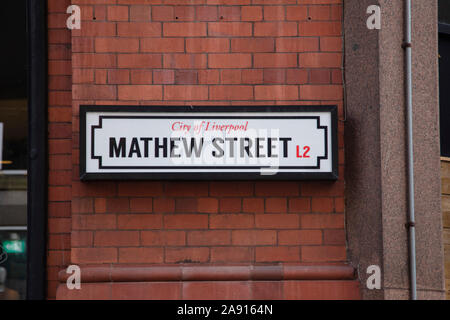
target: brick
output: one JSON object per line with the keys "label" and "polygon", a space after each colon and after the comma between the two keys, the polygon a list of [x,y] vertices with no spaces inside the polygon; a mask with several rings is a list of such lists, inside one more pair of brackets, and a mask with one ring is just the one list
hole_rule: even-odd
{"label": "brick", "polygon": [[324,68],[341,67],[342,63],[342,53],[300,53],[299,59],[300,67],[311,68]]}
{"label": "brick", "polygon": [[113,70],[108,70],[108,83],[111,84],[128,84],[130,81],[130,75],[129,70],[115,69],[111,69]]}
{"label": "brick", "polygon": [[301,190],[302,196],[326,196],[324,197],[333,196],[344,196],[344,185],[343,181],[339,181],[332,183],[328,183],[310,182],[303,184]]}
{"label": "brick", "polygon": [[220,74],[222,84],[240,84],[241,82],[241,70],[239,69],[223,69],[225,70],[221,70],[221,76]]}
{"label": "brick", "polygon": [[344,261],[346,258],[346,250],[345,246],[305,246],[301,248],[301,253],[302,261],[307,262],[325,262]]}
{"label": "brick", "polygon": [[253,100],[253,86],[222,85],[224,86],[210,86],[210,95],[209,99],[212,100]]}
{"label": "brick", "polygon": [[153,83],[156,84],[173,84],[175,80],[175,75],[174,70],[153,70]]}
{"label": "brick", "polygon": [[319,42],[317,38],[276,38],[276,46],[277,52],[298,52],[319,51]]}
{"label": "brick", "polygon": [[298,215],[290,214],[261,214],[259,215],[255,215],[255,224],[256,228],[263,229],[275,228],[280,229],[295,229],[299,227],[299,220],[300,220]]}
{"label": "brick", "polygon": [[71,205],[70,201],[66,201],[68,202],[49,202],[48,205],[48,216],[51,217],[70,217],[71,215]]}
{"label": "brick", "polygon": [[175,203],[174,199],[166,198],[154,198],[153,201],[153,209],[155,213],[167,213],[174,212],[175,210]]}
{"label": "brick", "polygon": [[218,204],[218,200],[215,198],[200,198],[197,200],[198,212],[203,213],[217,213],[219,205]]}
{"label": "brick", "polygon": [[138,5],[133,5],[129,7],[131,8],[129,13],[130,17],[130,21],[149,21],[151,17],[151,8],[150,6]]}
{"label": "brick", "polygon": [[311,199],[309,198],[291,198],[293,199],[289,199],[289,203],[288,207],[289,207],[288,211],[292,213],[307,213],[311,211]]}
{"label": "brick", "polygon": [[329,213],[334,211],[334,199],[332,198],[312,198],[312,211],[314,212]]}
{"label": "brick", "polygon": [[175,73],[175,84],[197,84],[197,82],[198,74],[196,70],[176,70]]}
{"label": "brick", "polygon": [[95,38],[95,51],[103,53],[108,52],[138,52],[139,48],[139,39],[117,38]]}
{"label": "brick", "polygon": [[49,61],[48,64],[48,71],[49,75],[70,75],[71,65],[66,61]]}
{"label": "brick", "polygon": [[307,6],[289,6],[286,13],[286,19],[289,20],[296,20],[294,21],[306,20],[308,16],[308,10]]}
{"label": "brick", "polygon": [[254,68],[288,68],[297,67],[297,54],[289,53],[254,53]]}
{"label": "brick", "polygon": [[139,245],[139,231],[96,231],[94,237],[94,247],[118,247],[135,246]]}
{"label": "brick", "polygon": [[288,37],[293,36],[297,36],[298,32],[297,27],[297,23],[293,22],[255,22],[254,27],[254,36],[259,37],[273,36],[274,37],[281,37],[285,36]]}
{"label": "brick", "polygon": [[219,16],[222,22],[223,21],[239,21],[241,18],[241,8],[237,6],[219,6]]}
{"label": "brick", "polygon": [[344,214],[304,214],[306,215],[301,215],[300,220],[301,227],[304,229],[344,229]]}
{"label": "brick", "polygon": [[93,83],[94,79],[94,70],[90,69],[75,69],[74,71],[73,69],[72,80],[72,81],[74,84],[79,83]]}
{"label": "brick", "polygon": [[48,198],[49,201],[69,201],[71,198],[71,188],[69,187],[57,186],[56,186],[49,187],[49,191]]}
{"label": "brick", "polygon": [[162,100],[162,86],[158,85],[118,85],[118,96],[119,100]]}
{"label": "brick", "polygon": [[177,23],[165,22],[163,25],[163,37],[199,37],[206,36],[206,23],[202,22],[183,22]]}
{"label": "brick", "polygon": [[76,231],[74,229],[71,233],[71,246],[74,247],[91,247],[93,243],[93,232],[91,231]]}
{"label": "brick", "polygon": [[83,264],[91,263],[97,263],[101,261],[103,263],[112,263],[117,262],[117,248],[71,248],[71,263],[85,263]]}
{"label": "brick", "polygon": [[231,48],[232,52],[246,52],[250,53],[257,52],[274,52],[275,48],[275,43],[273,39],[269,38],[253,38],[249,39],[243,38],[236,38],[231,40]]}
{"label": "brick", "polygon": [[107,209],[106,208],[106,199],[104,198],[96,198],[94,202],[94,209],[96,213],[105,213]]}
{"label": "brick", "polygon": [[184,246],[186,243],[186,236],[184,231],[141,231],[141,245],[146,246]]}
{"label": "brick", "polygon": [[104,54],[82,53],[74,53],[72,56],[72,67],[77,68],[75,67],[84,68],[105,68],[116,67],[116,56],[113,54]]}
{"label": "brick", "polygon": [[66,233],[70,233],[71,231],[71,219],[69,218],[49,218],[48,221],[48,233],[51,234]]}
{"label": "brick", "polygon": [[281,182],[272,181],[268,182],[255,182],[255,194],[258,196],[295,196],[299,195],[299,186],[297,182]]}
{"label": "brick", "polygon": [[342,213],[344,212],[345,208],[345,199],[343,198],[334,198],[334,204],[335,212]]}
{"label": "brick", "polygon": [[331,16],[330,14],[331,14],[330,6],[309,6],[309,17],[313,20],[330,20]]}
{"label": "brick", "polygon": [[161,36],[161,23],[157,22],[118,22],[117,25],[117,32],[118,36],[123,37],[157,37]]}
{"label": "brick", "polygon": [[250,213],[263,213],[265,210],[264,199],[260,198],[244,198],[243,201],[243,212]]}
{"label": "brick", "polygon": [[152,7],[152,20],[155,21],[169,21],[174,20],[174,7],[170,6],[156,6]]}
{"label": "brick", "polygon": [[318,230],[283,230],[278,232],[278,244],[281,245],[318,245],[322,244],[322,231]]}
{"label": "brick", "polygon": [[199,21],[216,21],[218,18],[218,11],[217,7],[213,6],[196,6],[196,20]]}
{"label": "brick", "polygon": [[119,263],[163,263],[164,252],[163,248],[119,248]]}
{"label": "brick", "polygon": [[184,263],[203,262],[207,262],[209,259],[209,248],[202,247],[198,248],[166,248],[165,253],[165,263]]}
{"label": "brick", "polygon": [[151,197],[161,195],[163,194],[163,186],[161,182],[157,181],[126,181],[124,182],[119,182],[118,189],[119,196],[126,197],[134,196],[135,197]]}
{"label": "brick", "polygon": [[298,87],[290,85],[289,86],[285,85],[273,85],[269,86],[255,86],[255,99],[258,100],[298,100],[299,95],[298,92]]}
{"label": "brick", "polygon": [[301,36],[340,36],[342,33],[342,27],[341,22],[319,22],[310,21],[306,22],[299,22],[298,29],[298,34]]}
{"label": "brick", "polygon": [[229,39],[221,38],[186,38],[186,52],[198,53],[202,53],[209,52],[207,53],[216,52],[228,52],[230,46]]}
{"label": "brick", "polygon": [[254,216],[249,214],[211,214],[209,218],[209,225],[210,229],[239,229],[250,228],[254,227]]}
{"label": "brick", "polygon": [[205,54],[164,54],[164,68],[185,69],[201,69],[206,68],[207,60]]}
{"label": "brick", "polygon": [[118,215],[117,220],[117,225],[119,229],[130,230],[155,229],[162,229],[162,216],[158,214],[126,214],[124,215]]}
{"label": "brick", "polygon": [[236,230],[232,232],[232,244],[236,246],[242,246],[240,245],[248,246],[271,245],[275,245],[277,241],[277,235],[276,231],[270,230]]}
{"label": "brick", "polygon": [[330,71],[327,69],[311,69],[310,72],[310,83],[313,84],[329,84],[330,82]]}
{"label": "brick", "polygon": [[203,214],[199,215],[200,214],[176,214],[172,215],[164,215],[164,225],[166,229],[204,229],[208,228],[208,216]]}
{"label": "brick", "polygon": [[231,236],[230,231],[191,231],[187,233],[187,245],[192,246],[210,246],[223,245],[227,245],[231,244]]}
{"label": "brick", "polygon": [[285,198],[268,198],[264,201],[266,202],[265,207],[265,211],[268,213],[286,213],[287,211],[287,199]]}
{"label": "brick", "polygon": [[257,247],[255,250],[255,258],[256,262],[292,262],[300,260],[299,251],[299,247]]}
{"label": "brick", "polygon": [[218,84],[219,82],[219,70],[199,70],[198,73],[198,83],[201,84]]}
{"label": "brick", "polygon": [[176,6],[175,5],[174,10],[175,19],[179,21],[194,21],[195,19],[195,7],[189,6]]}
{"label": "brick", "polygon": [[107,84],[107,70],[103,69],[97,69],[96,71],[95,69],[95,74],[94,78],[95,80],[95,84]]}
{"label": "brick", "polygon": [[164,85],[164,100],[208,100],[208,88],[204,86],[186,85],[178,85],[174,86]]}
{"label": "brick", "polygon": [[60,250],[69,249],[70,247],[70,234],[49,234],[47,237],[47,246],[49,250]]}
{"label": "brick", "polygon": [[219,200],[219,211],[222,212],[228,212],[230,213],[241,212],[242,208],[242,199],[240,198],[223,198]]}
{"label": "brick", "polygon": [[228,263],[233,262],[248,262],[253,261],[254,257],[254,252],[253,248],[245,247],[212,247],[211,250],[211,262],[224,262]]}
{"label": "brick", "polygon": [[140,48],[141,52],[165,53],[174,52],[184,52],[184,38],[145,38],[141,39]]}
{"label": "brick", "polygon": [[214,36],[218,37],[222,36],[229,37],[248,37],[252,36],[252,24],[245,22],[209,22],[208,25],[208,36]]}
{"label": "brick", "polygon": [[250,54],[233,53],[235,54],[210,54],[208,58],[208,67],[211,68],[248,68],[252,66],[252,58]]}
{"label": "brick", "polygon": [[106,214],[97,214],[93,215],[72,215],[72,230],[99,230],[116,229],[116,218],[114,215]]}
{"label": "brick", "polygon": [[262,20],[263,15],[261,6],[242,6],[241,9],[241,20],[244,21],[258,21]]}
{"label": "brick", "polygon": [[75,37],[111,37],[116,36],[116,22],[103,22],[97,21],[93,22],[83,21],[81,29],[76,29],[72,30],[72,36]]}
{"label": "brick", "polygon": [[107,16],[109,21],[128,21],[129,17],[129,11],[127,6],[108,6],[107,9]]}
{"label": "brick", "polygon": [[341,86],[337,85],[300,85],[300,99],[305,100],[342,100],[343,96],[343,90]]}
{"label": "brick", "polygon": [[93,213],[93,199],[91,198],[73,198],[72,201],[72,212],[75,213]]}
{"label": "brick", "polygon": [[329,245],[340,245],[342,246],[346,244],[346,237],[345,230],[339,229],[334,229],[332,230],[323,230],[324,236],[324,244]]}
{"label": "brick", "polygon": [[241,75],[242,83],[245,84],[261,84],[263,81],[263,70],[261,69],[246,69],[241,71]]}
{"label": "brick", "polygon": [[342,50],[343,45],[343,41],[341,37],[320,37],[320,50],[323,52],[329,51],[334,52],[341,52]]}
{"label": "brick", "polygon": [[281,20],[285,20],[285,16],[286,10],[289,10],[289,7],[283,6],[264,6],[264,20],[267,21]]}
{"label": "brick", "polygon": [[176,199],[175,200],[175,212],[196,212],[197,210],[197,199],[195,198],[178,198]]}
{"label": "brick", "polygon": [[117,58],[119,68],[162,68],[162,56],[159,54],[119,54]]}
{"label": "brick", "polygon": [[264,69],[263,74],[263,83],[266,84],[284,84],[286,81],[286,70],[284,69]]}
{"label": "brick", "polygon": [[174,181],[165,183],[165,196],[176,196],[180,197],[184,196],[188,197],[207,196],[208,194],[208,183],[204,182],[187,182]]}
{"label": "brick", "polygon": [[130,201],[130,212],[146,213],[150,213],[153,211],[152,206],[152,198],[131,198]]}

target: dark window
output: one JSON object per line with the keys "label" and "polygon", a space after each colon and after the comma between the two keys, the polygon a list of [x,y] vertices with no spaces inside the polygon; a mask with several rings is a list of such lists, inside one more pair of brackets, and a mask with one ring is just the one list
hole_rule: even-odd
{"label": "dark window", "polygon": [[2,7],[0,11],[0,38],[4,44],[1,48],[0,55],[0,300],[7,299],[24,299],[26,295],[27,241],[27,130],[28,124],[27,109],[27,42],[26,19],[26,0],[15,0],[13,1],[2,1]]}
{"label": "dark window", "polygon": [[439,73],[440,81],[439,79],[440,91],[440,128],[441,150],[441,156],[450,157],[450,0],[440,0],[439,3]]}

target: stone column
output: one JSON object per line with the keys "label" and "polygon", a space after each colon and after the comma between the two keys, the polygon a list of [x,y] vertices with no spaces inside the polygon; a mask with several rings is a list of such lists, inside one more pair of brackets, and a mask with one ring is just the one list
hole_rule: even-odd
{"label": "stone column", "polygon": [[[404,31],[404,10],[403,1],[345,0],[345,65],[347,118],[345,123],[346,165],[346,216],[349,259],[358,270],[361,283],[361,294],[364,299],[409,299],[409,269],[407,219],[408,212],[407,193],[407,169],[404,53],[402,46]],[[440,200],[438,92],[437,35],[437,2],[432,0],[413,1],[413,85],[416,223],[418,298],[444,298],[444,285],[442,231]],[[374,4],[381,5],[382,30],[370,30],[366,27],[367,7]],[[379,265],[382,273],[382,288],[378,290],[367,290],[366,285],[367,276],[366,271],[369,265]]]}

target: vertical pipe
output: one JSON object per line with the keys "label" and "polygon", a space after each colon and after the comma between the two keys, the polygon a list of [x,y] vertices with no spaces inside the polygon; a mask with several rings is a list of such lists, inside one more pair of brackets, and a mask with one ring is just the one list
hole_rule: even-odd
{"label": "vertical pipe", "polygon": [[411,0],[406,0],[405,17],[406,29],[405,36],[406,70],[406,95],[407,129],[407,136],[408,140],[407,144],[408,152],[408,196],[409,216],[409,220],[408,224],[409,228],[409,247],[410,281],[410,292],[412,301],[417,299],[416,278],[416,259],[415,236],[415,221],[414,186],[414,162],[413,139],[413,131],[412,88],[412,50],[411,46],[412,36],[411,24],[412,26],[411,7]]}

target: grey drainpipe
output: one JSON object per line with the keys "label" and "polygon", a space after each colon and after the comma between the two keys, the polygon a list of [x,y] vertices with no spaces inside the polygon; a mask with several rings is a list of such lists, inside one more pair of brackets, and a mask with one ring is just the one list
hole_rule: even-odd
{"label": "grey drainpipe", "polygon": [[408,162],[408,191],[409,219],[408,223],[409,231],[409,253],[411,300],[417,300],[416,275],[416,264],[415,221],[414,186],[414,162],[413,139],[413,126],[412,93],[412,52],[411,43],[412,39],[411,4],[411,0],[405,0],[405,22],[406,26],[405,31],[405,42],[403,46],[405,50],[406,58],[406,106],[407,112]]}

